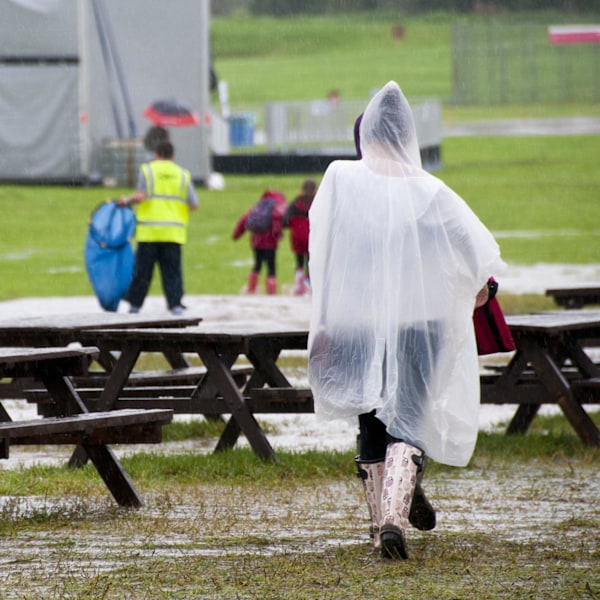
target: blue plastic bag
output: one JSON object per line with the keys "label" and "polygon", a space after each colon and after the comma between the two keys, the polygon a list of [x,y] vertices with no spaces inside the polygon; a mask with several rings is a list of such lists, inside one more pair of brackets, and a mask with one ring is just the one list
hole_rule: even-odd
{"label": "blue plastic bag", "polygon": [[120,301],[126,293],[132,278],[134,265],[134,254],[131,242],[135,232],[135,215],[130,207],[121,207],[113,200],[102,204],[93,211],[91,216],[85,248],[85,263],[88,277],[95,293],[102,307],[108,311],[116,312]]}

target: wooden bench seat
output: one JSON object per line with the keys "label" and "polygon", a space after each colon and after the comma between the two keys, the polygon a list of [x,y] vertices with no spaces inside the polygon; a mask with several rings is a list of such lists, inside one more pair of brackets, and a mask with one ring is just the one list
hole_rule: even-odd
{"label": "wooden bench seat", "polygon": [[[190,397],[196,388],[193,386],[187,386],[147,386],[127,387],[122,390],[120,396],[123,398],[139,398],[184,397]],[[41,388],[25,389],[22,394],[29,404],[52,405],[53,402],[46,389]],[[86,405],[92,404],[99,398],[102,388],[92,387],[87,387],[83,388],[77,388],[77,393]]]}
{"label": "wooden bench seat", "polygon": [[[139,371],[131,374],[126,385],[121,392],[121,397],[146,397],[153,398],[161,396],[172,397],[183,397],[191,395],[200,379],[206,374],[206,369],[202,367],[191,367],[179,369],[146,371]],[[72,377],[71,380],[82,400],[92,400],[101,394],[107,379],[107,373],[96,373],[85,376]],[[52,403],[51,396],[45,388],[35,387],[21,388],[18,392],[18,397],[24,397],[28,402],[42,405]],[[252,366],[234,365],[232,369],[233,378],[238,387],[242,388],[253,371]]]}
{"label": "wooden bench seat", "polygon": [[[526,373],[521,380],[507,391],[495,385],[501,374],[480,374],[481,394],[481,404],[556,404],[558,401],[557,397],[550,394],[536,376],[532,373]],[[573,372],[563,373],[569,382],[574,397],[579,404],[600,404],[600,377],[592,378],[583,378],[580,374]]]}
{"label": "wooden bench seat", "polygon": [[[155,395],[121,396],[116,400],[115,409],[155,409],[162,408],[171,410],[176,414],[196,414],[211,415],[230,414],[230,410],[223,397],[217,397],[210,399],[204,399],[200,402],[193,400],[189,397],[165,394],[161,396]],[[314,413],[314,406],[312,391],[308,388],[273,388],[265,387],[252,389],[244,391],[244,399],[252,413]],[[93,411],[98,398],[86,398],[84,402],[89,410]],[[138,390],[143,391],[144,387]]]}
{"label": "wooden bench seat", "polygon": [[119,410],[94,413],[85,413],[69,416],[45,418],[14,422],[0,422],[0,458],[9,458],[9,445],[81,444],[86,445],[125,443],[160,443],[162,439],[162,427],[172,421],[173,412],[169,410]]}
{"label": "wooden bench seat", "polygon": [[584,286],[582,287],[563,288],[551,289],[547,289],[544,295],[552,297],[557,304],[568,309],[582,309],[585,305],[596,304],[600,304],[600,286]]}
{"label": "wooden bench seat", "polygon": [[[196,385],[199,381],[206,373],[206,368],[201,366],[197,366],[178,369],[135,371],[130,374],[127,383],[127,387],[147,386],[164,387],[168,387],[176,385]],[[77,387],[104,387],[107,378],[107,374],[102,372],[96,372],[83,377],[73,377],[72,382]],[[231,370],[234,377],[240,388],[246,381],[254,369],[250,366],[234,365]]]}
{"label": "wooden bench seat", "polygon": [[311,388],[268,387],[247,389],[245,393],[247,396],[246,401],[254,413],[314,413],[314,401]]}

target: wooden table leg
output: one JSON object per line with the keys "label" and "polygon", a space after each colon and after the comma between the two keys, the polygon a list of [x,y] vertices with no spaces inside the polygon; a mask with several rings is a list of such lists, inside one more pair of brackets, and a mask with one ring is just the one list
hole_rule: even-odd
{"label": "wooden table leg", "polygon": [[4,421],[4,422],[8,421],[12,421],[12,420],[10,416],[1,403],[0,404],[0,421]]}
{"label": "wooden table leg", "polygon": [[235,421],[248,440],[255,453],[264,460],[276,460],[276,455],[267,438],[244,401],[243,397],[234,380],[230,370],[230,366],[219,357],[216,349],[204,347],[197,351],[207,370],[215,380],[221,391]]}
{"label": "wooden table leg", "polygon": [[[206,372],[200,378],[195,388],[190,395],[190,402],[202,405],[203,400],[211,400],[220,395],[220,391],[217,384],[211,378],[210,373]],[[224,417],[218,413],[212,413],[202,412],[203,417],[208,421],[226,422]],[[238,355],[235,355],[228,357],[221,355],[221,360],[230,367],[235,361]]]}
{"label": "wooden table leg", "polygon": [[190,364],[183,354],[175,350],[176,349],[167,348],[163,353],[168,362],[173,369],[177,369],[186,368],[190,366]]}
{"label": "wooden table leg", "polygon": [[[76,462],[80,459],[79,452],[84,452],[86,460],[89,457],[115,499],[121,506],[141,507],[142,501],[135,487],[111,449],[105,445],[86,445],[82,447],[78,446],[69,463]],[[42,374],[42,381],[54,399],[67,415],[79,414],[88,412],[69,379],[58,372],[47,371]]]}
{"label": "wooden table leg", "polygon": [[[290,383],[276,365],[276,361],[281,351],[280,347],[271,340],[255,339],[250,342],[250,347],[247,355],[254,369],[245,386],[245,390],[258,387],[262,387],[266,384],[276,387],[291,387]],[[234,447],[242,431],[233,415],[228,421],[214,451],[221,451]],[[235,361],[235,357],[232,358],[231,365]]]}
{"label": "wooden table leg", "polygon": [[[528,355],[519,348],[504,371],[498,378],[494,385],[495,389],[500,390],[500,393],[504,395],[507,403],[510,403],[510,397],[520,377],[526,368],[528,363]],[[540,408],[541,404],[529,404],[525,405],[520,405],[517,409],[507,428],[507,434],[522,434],[526,433],[530,425]]]}
{"label": "wooden table leg", "polygon": [[528,430],[532,422],[539,410],[541,405],[537,404],[523,404],[518,407],[507,428],[506,433],[509,434],[525,434]]}
{"label": "wooden table leg", "polygon": [[292,387],[290,383],[278,367],[277,368],[276,362],[281,352],[281,347],[274,340],[257,338],[251,340],[249,346],[248,357],[254,367],[254,372],[247,383],[247,388],[256,387],[261,387],[266,383],[273,387]]}
{"label": "wooden table leg", "polygon": [[536,346],[530,349],[530,361],[540,380],[551,394],[556,398],[558,403],[569,422],[577,433],[584,444],[595,446],[600,445],[600,431],[593,421],[578,402],[574,399],[569,384],[548,353]]}
{"label": "wooden table leg", "polygon": [[[133,368],[139,356],[141,350],[138,344],[131,344],[124,348],[117,362],[108,376],[97,406],[97,411],[103,411],[112,409],[121,391],[126,383]],[[89,458],[85,447],[79,444],[72,454],[68,463],[70,468],[76,468],[84,466]]]}
{"label": "wooden table leg", "polygon": [[143,504],[142,500],[133,483],[125,471],[117,458],[111,448],[105,445],[85,445],[83,448],[107,486],[115,499],[120,506],[133,507],[139,507]]}
{"label": "wooden table leg", "polygon": [[215,452],[223,451],[234,447],[242,432],[241,428],[234,417],[232,416],[227,422],[215,448]]}
{"label": "wooden table leg", "polygon": [[101,393],[97,407],[97,411],[105,411],[113,408],[137,361],[141,352],[141,347],[139,343],[132,342],[126,344],[122,349],[121,354],[117,362],[114,366],[106,381],[104,388]]}

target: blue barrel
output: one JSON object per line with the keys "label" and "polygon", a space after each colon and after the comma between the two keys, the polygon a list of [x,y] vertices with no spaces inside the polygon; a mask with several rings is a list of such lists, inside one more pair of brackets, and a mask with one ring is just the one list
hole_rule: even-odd
{"label": "blue barrel", "polygon": [[253,113],[239,113],[237,114],[232,114],[229,118],[229,142],[231,146],[237,147],[254,145],[254,128],[255,118]]}

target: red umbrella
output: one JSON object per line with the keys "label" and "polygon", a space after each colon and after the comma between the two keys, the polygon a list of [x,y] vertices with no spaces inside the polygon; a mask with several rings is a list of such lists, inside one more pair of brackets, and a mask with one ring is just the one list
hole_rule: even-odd
{"label": "red umbrella", "polygon": [[199,114],[191,109],[188,105],[173,99],[165,99],[155,101],[145,109],[143,115],[157,126],[163,127],[168,126],[183,127],[188,126],[197,125],[199,121]]}

